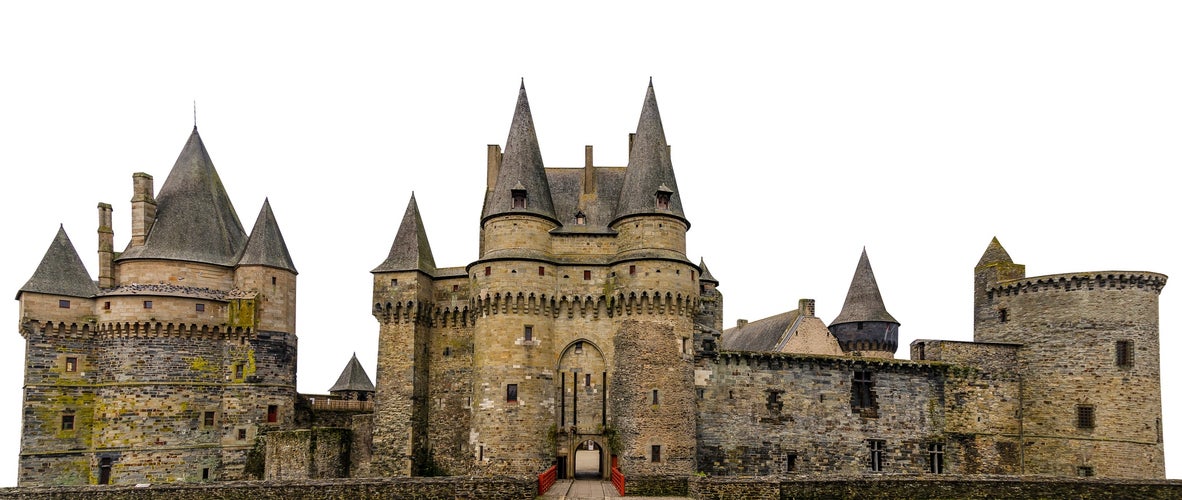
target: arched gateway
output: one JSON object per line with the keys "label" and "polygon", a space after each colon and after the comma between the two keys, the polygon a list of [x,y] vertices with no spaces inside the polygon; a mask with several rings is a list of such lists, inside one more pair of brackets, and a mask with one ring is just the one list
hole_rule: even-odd
{"label": "arched gateway", "polygon": [[[607,446],[607,431],[610,427],[607,400],[608,371],[604,354],[597,345],[587,339],[579,339],[568,344],[562,352],[557,365],[558,401],[555,441],[559,477],[605,477],[608,460],[612,452]],[[588,466],[588,460],[592,455],[598,466]]]}

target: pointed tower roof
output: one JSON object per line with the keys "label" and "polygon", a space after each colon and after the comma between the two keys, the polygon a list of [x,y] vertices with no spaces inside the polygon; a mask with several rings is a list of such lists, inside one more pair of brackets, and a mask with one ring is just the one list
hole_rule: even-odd
{"label": "pointed tower roof", "polygon": [[[485,203],[482,213],[482,221],[492,216],[510,213],[526,213],[541,216],[559,223],[555,212],[548,180],[545,171],[525,88],[522,81],[515,111],[495,184],[492,191],[486,194]],[[518,189],[526,191],[526,202],[524,208],[513,208],[513,191]]]}
{"label": "pointed tower roof", "polygon": [[371,271],[373,273],[416,270],[432,275],[436,272],[436,267],[431,249],[420,214],[413,192],[387,258],[383,263]]}
{"label": "pointed tower roof", "polygon": [[355,391],[374,392],[375,388],[372,382],[359,362],[354,352],[351,359],[346,366],[334,385],[329,390],[330,393],[341,391]]}
{"label": "pointed tower roof", "polygon": [[1012,264],[1013,262],[1007,251],[1002,246],[997,238],[994,237],[983,254],[976,267],[982,267],[990,264],[1001,263]]}
{"label": "pointed tower roof", "polygon": [[63,226],[59,226],[57,234],[44,255],[40,264],[32,276],[18,292],[16,298],[19,299],[21,293],[28,292],[86,298],[95,296],[100,290],[91,278],[65,231]]}
{"label": "pointed tower roof", "polygon": [[244,252],[238,263],[239,266],[246,265],[262,265],[285,270],[298,274],[296,270],[283,237],[269,203],[269,199],[265,199],[262,207],[251,232]]}
{"label": "pointed tower roof", "polygon": [[706,265],[703,258],[701,258],[699,266],[701,274],[698,281],[702,281],[711,282],[715,284],[715,285],[719,284],[719,281],[713,277]]}
{"label": "pointed tower roof", "polygon": [[143,258],[191,261],[227,266],[235,265],[246,244],[246,234],[195,126],[193,131],[158,194],[155,220],[143,246],[129,247],[118,260]]}
{"label": "pointed tower roof", "polygon": [[[668,214],[686,220],[681,201],[652,83],[650,79],[641,114],[629,155],[629,160],[614,220],[633,215],[644,214]],[[656,205],[656,196],[658,191],[671,192],[668,209],[658,209]]]}
{"label": "pointed tower roof", "polygon": [[873,273],[865,248],[864,248],[856,269],[842,309],[838,316],[832,321],[831,326],[844,323],[859,322],[887,322],[900,324],[886,309]]}

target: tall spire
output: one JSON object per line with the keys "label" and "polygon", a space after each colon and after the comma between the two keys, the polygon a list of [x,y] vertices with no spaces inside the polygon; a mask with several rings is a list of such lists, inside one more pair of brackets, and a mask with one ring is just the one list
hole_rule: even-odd
{"label": "tall spire", "polygon": [[420,214],[413,192],[391,248],[386,260],[371,272],[376,273],[383,272],[406,271],[418,270],[431,275],[435,273],[436,267],[431,249]]}
{"label": "tall spire", "polygon": [[838,316],[832,321],[831,326],[847,323],[860,322],[880,322],[899,323],[886,309],[864,247],[842,309]]}
{"label": "tall spire", "polygon": [[30,279],[19,290],[15,298],[19,299],[21,293],[28,292],[86,298],[92,297],[99,292],[97,285],[91,278],[65,231],[64,226],[60,226],[57,234],[44,255],[40,264]]}
{"label": "tall spire", "polygon": [[710,272],[705,263],[703,258],[701,258],[699,266],[701,274],[699,278],[699,281],[711,282],[717,285],[719,282]]}
{"label": "tall spire", "polygon": [[[673,169],[668,145],[666,140],[651,78],[644,101],[641,114],[629,154],[629,159],[615,216],[615,221],[631,215],[648,214],[667,214],[686,220]],[[659,200],[663,195],[668,201]]]}
{"label": "tall spire", "polygon": [[195,127],[158,194],[155,220],[142,246],[128,247],[118,260],[145,258],[189,261],[228,266],[235,265],[246,244],[246,234],[197,130]]}
{"label": "tall spire", "polygon": [[251,232],[244,253],[237,265],[262,265],[286,270],[293,273],[297,273],[285,242],[269,203],[269,199],[265,199],[262,207]]}
{"label": "tall spire", "polygon": [[525,213],[540,216],[558,222],[535,130],[523,79],[495,185],[486,195],[481,221],[493,216],[512,213]]}

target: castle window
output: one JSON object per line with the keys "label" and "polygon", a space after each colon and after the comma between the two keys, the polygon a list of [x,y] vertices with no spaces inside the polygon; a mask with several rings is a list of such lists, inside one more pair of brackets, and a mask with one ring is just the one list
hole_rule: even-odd
{"label": "castle window", "polygon": [[796,472],[796,463],[797,455],[794,453],[790,453],[785,455],[784,466],[785,472]]}
{"label": "castle window", "polygon": [[651,445],[651,463],[657,463],[661,462],[661,445]]}
{"label": "castle window", "polygon": [[654,405],[658,405],[659,403],[659,390],[653,388],[652,393],[652,404]]}
{"label": "castle window", "polygon": [[518,384],[508,384],[506,390],[506,402],[518,402]]}
{"label": "castle window", "polygon": [[237,440],[241,441],[246,440],[247,436],[247,430],[244,428],[241,428],[237,429]]}
{"label": "castle window", "polygon": [[111,457],[105,457],[100,460],[100,470],[98,484],[103,485],[110,484],[111,477],[112,461]]}
{"label": "castle window", "polygon": [[271,276],[271,283],[272,285],[276,285],[277,283],[277,278],[273,276],[272,278]]}
{"label": "castle window", "polygon": [[207,428],[212,428],[215,424],[215,412],[211,411],[206,411],[203,415],[203,426]]}
{"label": "castle window", "polygon": [[511,189],[512,203],[512,208],[517,209],[523,209],[527,207],[527,194],[525,189]]}
{"label": "castle window", "polygon": [[853,377],[851,406],[855,409],[869,409],[875,407],[872,373],[868,371],[855,371]]}
{"label": "castle window", "polygon": [[243,377],[243,371],[244,369],[242,364],[237,364],[235,365],[234,366],[234,378],[237,379],[242,379]]}
{"label": "castle window", "polygon": [[1077,476],[1082,477],[1091,477],[1095,475],[1093,466],[1077,466]]}
{"label": "castle window", "polygon": [[585,225],[586,223],[586,215],[581,211],[580,211],[576,213],[575,218],[575,223],[578,225]]}
{"label": "castle window", "polygon": [[575,344],[574,349],[575,354],[582,354],[583,352],[583,342],[580,341]]}
{"label": "castle window", "polygon": [[267,410],[267,423],[274,423],[278,421],[278,405],[268,405]]}
{"label": "castle window", "polygon": [[629,274],[631,275],[635,275],[636,273],[636,266],[634,265],[630,265],[629,268]]}
{"label": "castle window", "polygon": [[65,372],[77,372],[77,357],[67,357],[65,360]]}
{"label": "castle window", "polygon": [[915,347],[915,354],[916,360],[925,360],[925,343],[917,343]]}
{"label": "castle window", "polygon": [[484,269],[484,275],[486,276],[490,276],[491,274],[491,266],[486,266]]}
{"label": "castle window", "polygon": [[545,267],[543,266],[539,266],[538,269],[538,275],[541,276],[545,276]]}
{"label": "castle window", "polygon": [[1093,429],[1095,426],[1095,416],[1094,407],[1090,405],[1078,405],[1076,408],[1076,426],[1080,429]]}
{"label": "castle window", "polygon": [[591,375],[592,374],[589,373],[585,374],[585,387],[591,387]]}
{"label": "castle window", "polygon": [[591,278],[591,271],[589,270],[585,270],[583,273],[583,279],[586,280],[590,280]]}
{"label": "castle window", "polygon": [[1008,321],[1008,310],[1004,308],[998,310],[998,312],[999,322],[1004,323]]}
{"label": "castle window", "polygon": [[70,301],[68,300],[59,300],[59,308],[66,308],[66,309],[70,308]]}
{"label": "castle window", "polygon": [[1128,340],[1116,341],[1116,365],[1120,367],[1129,367],[1133,366],[1134,353],[1133,348],[1133,342]]}
{"label": "castle window", "polygon": [[939,443],[931,443],[928,445],[929,465],[929,473],[938,474],[944,473],[944,455],[943,444]]}
{"label": "castle window", "polygon": [[703,388],[696,388],[697,398],[700,400],[704,399],[705,391]]}
{"label": "castle window", "polygon": [[656,195],[656,209],[667,210],[670,208],[670,203],[672,192],[668,187],[663,184],[658,188]]}
{"label": "castle window", "polygon": [[75,416],[71,414],[62,415],[61,420],[61,431],[67,431],[74,430]]}
{"label": "castle window", "polygon": [[869,469],[873,472],[882,472],[884,463],[884,446],[885,444],[883,440],[869,440],[868,443],[870,452],[869,463]]}
{"label": "castle window", "polygon": [[195,304],[195,308],[196,312],[204,312],[205,310],[205,304],[201,303]]}
{"label": "castle window", "polygon": [[103,309],[106,310],[110,310],[111,308],[111,302],[109,301],[105,301],[104,304]]}
{"label": "castle window", "polygon": [[857,325],[857,330],[862,330],[864,327],[864,323],[862,322],[858,322]]}
{"label": "castle window", "polygon": [[153,303],[151,300],[146,300],[144,301],[143,302],[143,307],[146,309],[152,309]]}
{"label": "castle window", "polygon": [[203,468],[202,471],[202,480],[208,480],[209,478],[209,468]]}
{"label": "castle window", "polygon": [[452,292],[458,292],[459,290],[459,286],[458,284],[454,284],[452,288]]}
{"label": "castle window", "polygon": [[398,280],[396,279],[391,279],[390,282],[390,286],[393,287],[397,286],[398,284]]}
{"label": "castle window", "polygon": [[528,342],[533,340],[533,325],[525,325],[524,328],[524,340]]}
{"label": "castle window", "polygon": [[450,356],[450,347],[444,347],[443,354],[444,357]]}

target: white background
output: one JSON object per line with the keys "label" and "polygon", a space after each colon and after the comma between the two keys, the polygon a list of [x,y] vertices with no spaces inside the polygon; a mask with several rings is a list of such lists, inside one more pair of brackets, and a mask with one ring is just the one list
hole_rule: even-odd
{"label": "white background", "polygon": [[[688,257],[704,257],[725,296],[727,327],[795,308],[799,298],[814,298],[822,320],[837,316],[862,246],[867,248],[888,309],[901,323],[900,358],[914,338],[971,340],[972,269],[994,235],[1031,275],[1100,270],[1145,270],[1180,276],[1177,181],[1182,133],[1182,5],[1175,2],[902,2],[783,4],[634,2],[474,4],[419,2],[387,3],[112,3],[6,2],[0,5],[0,204],[5,224],[0,290],[13,296],[33,272],[61,223],[93,275],[97,272],[96,203],[114,204],[116,249],[127,244],[132,172],[150,172],[160,187],[192,128],[194,99],[201,135],[247,230],[269,196],[299,274],[300,391],[326,392],[355,350],[371,377],[375,374],[377,324],[370,315],[371,269],[384,260],[411,192],[415,191],[438,265],[461,266],[475,260],[488,145],[505,141],[520,79],[524,76],[546,166],[582,167],[584,144],[595,145],[596,165],[624,165],[649,76],[653,76],[690,229]],[[11,324],[0,343],[0,482],[15,485],[20,426],[23,342],[17,331],[17,301],[0,312]],[[1174,283],[1161,296],[1162,377],[1168,477],[1182,477],[1182,395],[1177,394],[1181,294]]]}

